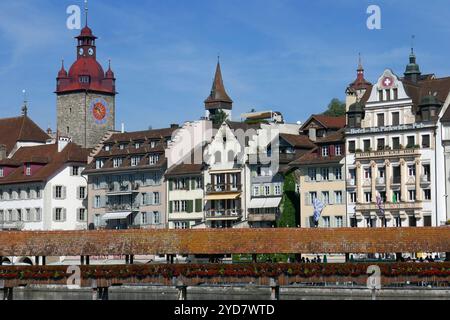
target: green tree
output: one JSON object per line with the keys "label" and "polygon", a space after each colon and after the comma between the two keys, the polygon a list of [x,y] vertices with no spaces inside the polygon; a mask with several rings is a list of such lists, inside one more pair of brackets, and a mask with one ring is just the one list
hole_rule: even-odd
{"label": "green tree", "polygon": [[299,220],[299,207],[300,201],[299,196],[296,191],[296,184],[295,175],[293,171],[285,175],[283,191],[282,208],[282,213],[280,217],[277,222],[277,227],[282,228],[291,227],[289,228],[294,228],[300,225]]}
{"label": "green tree", "polygon": [[224,111],[220,109],[221,110],[217,110],[214,114],[210,116],[210,118],[213,123],[213,124],[218,126],[223,124],[224,122],[228,120],[228,116]]}
{"label": "green tree", "polygon": [[346,103],[336,98],[335,98],[333,99],[332,99],[327,108],[327,111],[323,115],[335,117],[345,116],[346,114]]}

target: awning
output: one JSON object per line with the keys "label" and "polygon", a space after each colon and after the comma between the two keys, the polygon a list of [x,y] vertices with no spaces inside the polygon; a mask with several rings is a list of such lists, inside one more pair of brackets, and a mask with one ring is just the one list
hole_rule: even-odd
{"label": "awning", "polygon": [[233,193],[231,194],[217,194],[205,196],[207,201],[220,200],[234,200],[240,198],[241,194],[239,193]]}
{"label": "awning", "polygon": [[280,198],[262,198],[252,199],[249,208],[252,209],[271,208],[277,208],[279,207],[282,200],[281,196]]}
{"label": "awning", "polygon": [[104,221],[111,220],[119,220],[128,218],[128,216],[133,212],[115,212],[113,213],[107,213],[102,216],[102,220],[106,220]]}

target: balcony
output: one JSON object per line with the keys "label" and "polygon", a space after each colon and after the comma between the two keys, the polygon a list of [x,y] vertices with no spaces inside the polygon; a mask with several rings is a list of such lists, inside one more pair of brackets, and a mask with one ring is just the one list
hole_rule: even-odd
{"label": "balcony", "polygon": [[350,187],[356,187],[356,179],[354,178],[349,178],[351,179],[347,179],[347,186]]}
{"label": "balcony", "polygon": [[431,177],[428,175],[421,175],[420,181],[422,185],[427,185],[431,184]]}
{"label": "balcony", "polygon": [[378,186],[382,186],[386,184],[386,182],[385,178],[381,178],[379,176],[376,180],[376,185]]}
{"label": "balcony", "polygon": [[401,177],[399,176],[397,177],[395,177],[391,178],[391,185],[400,185],[401,183]]}
{"label": "balcony", "polygon": [[208,211],[206,211],[206,220],[237,220],[241,218],[242,216],[242,209],[212,209]]}
{"label": "balcony", "polygon": [[140,207],[140,205],[136,204],[108,204],[105,209],[111,212],[134,211],[139,211]]}
{"label": "balcony", "polygon": [[356,153],[356,160],[372,159],[376,158],[381,159],[392,158],[396,158],[408,156],[418,156],[422,155],[420,149],[401,149],[397,150],[388,150],[372,151],[362,152]]}
{"label": "balcony", "polygon": [[0,230],[19,230],[17,231],[23,230],[25,225],[24,222],[20,221],[0,221]]}
{"label": "balcony", "polygon": [[208,184],[206,187],[206,193],[208,194],[227,193],[240,193],[242,190],[242,185],[234,184],[222,184],[214,185]]}
{"label": "balcony", "polygon": [[138,193],[139,185],[140,184],[127,182],[128,183],[119,184],[121,185],[113,183],[109,185],[107,194],[108,196],[125,195],[130,195],[134,193]]}

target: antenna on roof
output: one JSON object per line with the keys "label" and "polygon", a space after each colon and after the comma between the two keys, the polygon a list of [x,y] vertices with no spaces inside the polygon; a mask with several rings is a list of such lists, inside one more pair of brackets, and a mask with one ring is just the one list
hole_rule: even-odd
{"label": "antenna on roof", "polygon": [[88,26],[88,0],[86,0],[84,1],[85,5],[85,25]]}
{"label": "antenna on roof", "polygon": [[28,109],[27,104],[27,99],[26,90],[24,89],[22,90],[23,96],[23,101],[22,112],[22,116],[27,116]]}

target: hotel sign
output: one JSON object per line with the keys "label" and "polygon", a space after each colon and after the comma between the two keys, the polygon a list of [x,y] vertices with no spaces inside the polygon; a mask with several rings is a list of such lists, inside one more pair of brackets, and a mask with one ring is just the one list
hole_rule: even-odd
{"label": "hotel sign", "polygon": [[417,130],[418,129],[431,128],[435,126],[433,125],[427,125],[423,123],[413,123],[415,124],[402,125],[386,127],[382,127],[360,128],[357,129],[353,128],[346,131],[346,134],[354,135],[365,134],[383,133],[395,131]]}

